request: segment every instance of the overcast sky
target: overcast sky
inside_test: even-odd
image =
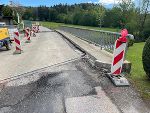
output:
[[[11,0],[17,2],[18,2],[23,5],[26,6],[37,6],[42,5],[51,6],[62,3],[63,4],[67,4],[65,3],[70,4],[78,3],[76,4],[81,3],[103,3],[103,4],[108,6],[109,7],[113,5],[115,2],[117,4],[119,0]],[[0,4],[8,4],[10,0],[0,0]],[[136,0],[134,1],[139,1],[137,0]]]

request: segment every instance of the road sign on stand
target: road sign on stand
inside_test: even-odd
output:
[[[111,72],[112,73],[108,74],[108,76],[116,86],[129,86],[129,82],[128,81],[121,72],[122,72],[122,68],[124,61],[125,51],[126,53],[127,40],[126,36],[128,35],[128,31],[125,29],[121,31],[121,36],[120,38],[116,40],[114,47],[113,59],[112,61],[111,68]]]

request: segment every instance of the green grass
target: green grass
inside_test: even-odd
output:
[[[132,67],[131,74],[129,77],[129,78],[133,84],[138,90],[143,98],[146,99],[150,100],[150,80],[148,80],[148,78],[145,73],[143,68],[142,59],[142,54],[143,48],[145,43],[135,43],[134,46],[130,47],[127,53],[127,58],[126,56],[127,60],[128,60],[132,63]]]
[[[62,25],[65,25],[63,23],[59,23],[51,22],[40,22],[41,25],[48,28],[56,29]]]
[[[106,31],[119,32],[120,30],[121,29],[111,28],[105,28],[95,27],[87,26],[75,25],[65,24],[65,26],[69,26],[73,27],[84,28],[89,29],[102,30]]]
[[[100,30],[109,31],[116,32],[120,32],[120,29],[110,28],[101,28],[97,27],[85,26],[76,25],[68,24],[61,23],[49,22],[41,22],[39,23],[46,27],[54,29],[56,29],[62,25],[73,27],[76,27],[90,29]]]

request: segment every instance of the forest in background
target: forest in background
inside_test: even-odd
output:
[[[123,1],[119,4],[115,5],[113,8],[109,9],[105,7],[101,4],[85,3],[71,5],[63,4],[56,5],[49,7],[45,6],[33,7],[24,7],[24,9],[21,13],[23,14],[21,15],[23,20],[40,21],[44,21],[57,22],[61,23],[78,25],[89,26],[101,27],[114,28],[120,28],[118,29],[127,28],[129,31],[129,33],[134,35],[137,42],[138,41],[145,41],[150,35],[150,15],[149,11],[150,7],[150,0],[142,0],[142,1],[139,6],[135,6],[135,4],[131,1],[133,0],[121,0]],[[3,11],[5,15],[12,15],[11,9],[9,10],[8,6],[5,6]]]

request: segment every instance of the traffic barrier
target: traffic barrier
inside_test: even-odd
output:
[[[37,27],[39,33],[39,24]]]
[[[39,30],[39,22],[36,22],[37,32],[38,34]]]
[[[32,30],[31,29],[30,36],[36,37],[36,35],[34,31]]]
[[[31,32],[30,36],[36,37],[35,30],[36,32],[36,27],[34,26],[33,25],[31,30],[30,34]]]
[[[19,33],[20,32],[16,31],[14,33],[14,38],[15,46],[15,50],[14,54],[21,54],[22,49],[21,51],[21,45]]]
[[[34,26],[36,27],[36,30],[35,30],[37,34],[39,31],[39,25]]]
[[[112,62],[111,67],[111,74],[110,72],[109,76],[113,82],[116,86],[128,86],[129,84],[129,83],[125,77],[124,77],[122,73],[121,75],[122,69],[122,68],[124,60],[125,53],[127,44],[127,40],[126,36],[128,35],[128,31],[125,29],[121,31],[121,37],[116,40],[114,48],[114,53]]]
[[[26,39],[26,43],[30,43],[31,42],[30,35],[30,28],[28,26],[25,30],[25,36],[27,40]]]
[[[32,30],[35,32],[36,31],[36,27],[34,26],[32,26]]]
[[[114,52],[113,61],[111,65],[111,72],[113,75],[117,75],[121,74],[123,62],[124,62],[124,58],[126,47],[126,41],[125,43],[120,41],[118,38],[115,43],[115,48]]]

